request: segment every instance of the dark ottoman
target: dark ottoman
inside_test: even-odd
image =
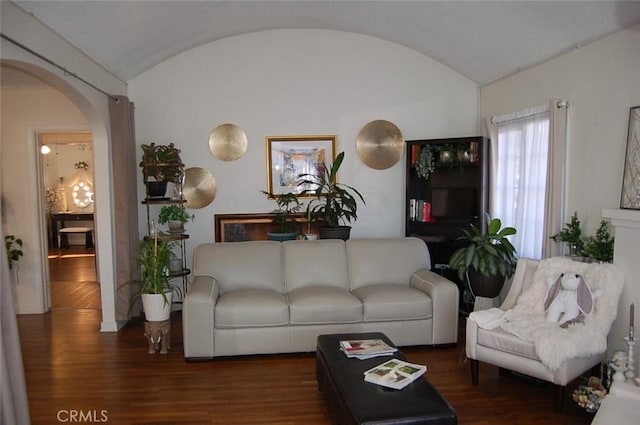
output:
[[[425,378],[420,378],[401,390],[390,389],[364,381],[364,372],[393,357],[407,361],[404,355],[398,351],[393,356],[379,357],[366,360],[350,359],[339,349],[339,341],[344,340],[367,339],[383,339],[388,345],[395,346],[383,333],[354,333],[344,334],[320,335],[317,339],[316,362],[316,373],[319,390],[323,393],[330,418],[334,424],[427,424],[442,425],[457,424],[457,417],[453,408]]]

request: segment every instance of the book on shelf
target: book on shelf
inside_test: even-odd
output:
[[[380,339],[369,339],[367,340],[348,340],[340,341],[340,350],[349,358],[357,358],[362,360],[380,356],[390,355],[396,352],[397,348],[390,346]]]
[[[364,381],[395,389],[402,389],[422,376],[427,370],[427,366],[410,363],[397,359],[392,359],[364,372]]]

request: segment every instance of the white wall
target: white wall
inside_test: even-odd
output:
[[[629,109],[640,104],[640,27],[635,27],[615,34],[528,70],[484,87],[480,91],[480,106],[481,116],[488,117],[521,110],[529,107],[548,103],[551,98],[564,98],[570,101],[568,124],[569,128],[568,145],[567,220],[576,210],[587,233],[594,234],[601,220],[602,208],[614,208],[620,206],[620,199],[629,113]]]
[[[346,151],[346,157],[339,179],[358,188],[368,203],[358,211],[359,219],[353,226],[352,237],[400,236],[404,234],[404,161],[384,171],[370,169],[360,161],[355,150],[355,139],[361,128],[371,120],[384,119],[394,122],[403,132],[406,139],[477,135],[478,90],[474,83],[428,57],[393,43],[352,33],[320,30],[273,30],[229,38],[199,47],[166,61],[129,82],[129,98],[136,103],[136,128],[138,144],[154,141],[162,143],[175,142],[187,167],[204,167],[216,177],[218,188],[217,197],[210,206],[195,211],[196,219],[186,227],[191,236],[189,246],[214,240],[213,227],[214,213],[267,212],[275,207],[259,191],[266,188],[266,136],[337,134],[339,151]],[[209,135],[216,126],[227,122],[239,125],[247,134],[249,145],[245,156],[233,162],[220,161],[211,154],[208,145]],[[139,197],[144,196],[139,176]],[[146,229],[146,222],[141,220],[139,229]],[[146,218],[141,208],[140,219]]]

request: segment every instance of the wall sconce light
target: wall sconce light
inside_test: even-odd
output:
[[[51,152],[51,148],[48,145],[44,144],[43,144],[40,149],[41,154],[46,155],[50,153]]]

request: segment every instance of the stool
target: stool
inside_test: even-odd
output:
[[[68,234],[75,233],[85,233],[85,248],[90,249],[94,247],[93,240],[93,229],[86,227],[66,227],[58,230],[58,245],[60,249],[69,247]]]

